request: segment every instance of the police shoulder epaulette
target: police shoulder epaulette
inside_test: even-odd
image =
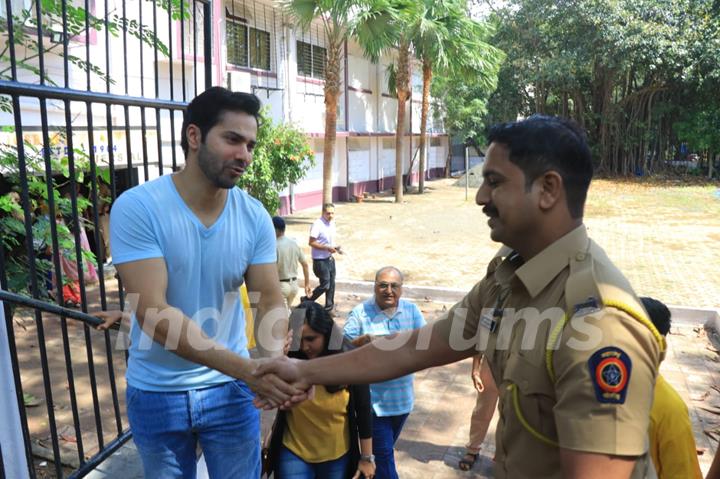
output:
[[[603,251],[593,243],[584,251],[577,252],[569,261],[570,272],[565,285],[565,317],[555,326],[548,339],[546,358],[546,367],[551,379],[555,379],[552,362],[553,354],[565,326],[571,318],[589,315],[608,307],[614,308],[624,312],[644,325],[650,330],[658,343],[662,354],[665,349],[665,340],[651,322],[640,302],[635,295],[628,281],[612,264]]]

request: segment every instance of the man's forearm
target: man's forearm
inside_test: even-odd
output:
[[[255,332],[256,346],[259,352],[262,357],[273,357],[281,355],[288,327],[288,321],[287,310],[278,289],[277,294],[265,295],[261,296],[257,309],[255,319]]]
[[[322,244],[316,240],[310,240],[308,245],[315,249],[326,251],[331,251],[334,245]]]
[[[309,286],[309,280],[310,282],[309,273],[309,267],[307,263],[302,263],[302,267],[304,279],[304,285],[305,287]]]
[[[250,378],[253,367],[251,361],[236,354],[207,336],[197,324],[188,318],[177,308],[165,305],[159,308],[147,308],[142,315],[137,314],[137,319],[145,333],[168,350],[187,360],[219,371],[229,376],[246,381]]]
[[[299,366],[303,378],[310,384],[368,384],[380,382],[406,375],[416,371],[457,361],[475,354],[475,349],[460,351],[453,350],[439,333],[427,330],[434,327],[430,324],[418,330],[404,331],[390,338],[379,338],[369,344],[349,352],[301,362]],[[429,346],[422,349],[417,349],[418,337],[426,334],[431,334]]]

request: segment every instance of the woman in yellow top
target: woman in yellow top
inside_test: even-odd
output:
[[[317,386],[314,397],[287,411],[279,411],[272,433],[268,461],[269,466],[268,477],[273,471],[276,479],[316,479],[373,478],[375,473],[374,458],[372,454],[372,412],[368,385]],[[311,359],[340,352],[344,341],[342,333],[326,311],[318,303],[306,301],[293,311],[290,320],[301,319],[301,323],[295,330],[301,330],[300,350],[289,352],[290,358]]]

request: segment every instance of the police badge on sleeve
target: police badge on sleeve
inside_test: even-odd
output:
[[[594,353],[588,361],[589,370],[595,393],[597,400],[602,403],[608,403],[623,404],[625,401],[632,368],[632,363],[630,358],[622,349],[610,346],[599,350]]]

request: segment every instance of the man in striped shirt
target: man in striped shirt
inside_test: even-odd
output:
[[[369,342],[374,338],[391,335],[401,331],[420,328],[426,324],[421,312],[415,304],[400,298],[402,294],[403,275],[397,268],[390,266],[379,269],[375,277],[374,296],[353,308],[344,327],[344,335],[358,347]],[[371,384],[370,388],[373,411],[373,453],[376,464],[376,479],[398,479],[394,456],[394,445],[414,404],[413,374],[380,383]]]

